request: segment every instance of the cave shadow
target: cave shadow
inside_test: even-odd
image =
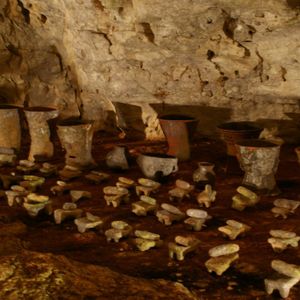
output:
[[[134,136],[140,139],[145,139],[145,132],[146,126],[143,121],[142,118],[142,110],[140,106],[136,105],[118,102],[112,102],[115,108],[116,112],[116,122],[117,126],[130,136]]]
[[[231,108],[219,107],[204,106],[194,105],[181,105],[163,104],[159,104],[155,103],[149,105],[157,112],[158,116],[162,115],[171,114],[177,114],[190,116],[195,118],[199,120],[196,131],[200,133],[205,136],[216,136],[217,132],[217,126],[221,124],[230,120],[231,118],[232,110]]]

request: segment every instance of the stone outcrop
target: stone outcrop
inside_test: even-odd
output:
[[[151,0],[51,0],[47,1],[31,0],[0,0],[0,97],[3,101],[29,105],[47,105],[59,108],[63,117],[76,116],[95,120],[98,129],[108,128],[113,124],[116,116],[118,126],[145,131],[147,138],[161,137],[161,131],[156,117],[158,113],[173,112],[183,112],[195,115],[200,118],[199,129],[202,133],[212,133],[219,122],[230,120],[270,120],[286,119],[280,123],[286,128],[297,126],[289,121],[298,116],[300,88],[300,29],[299,0],[177,0],[169,1]]]
[[[152,299],[171,299],[190,300],[195,299],[189,291],[182,284],[168,282],[164,280],[153,280],[139,279],[114,272],[107,268],[98,266],[79,263],[69,260],[63,256],[24,251],[20,254],[0,257],[0,298],[9,300],[20,299],[33,299],[37,300],[56,299],[66,299],[70,300],[75,299],[129,299],[133,300]]]

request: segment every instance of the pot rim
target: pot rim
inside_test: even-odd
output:
[[[228,122],[220,124],[217,127],[218,130],[223,132],[234,133],[240,133],[255,132],[264,130],[255,122],[249,121],[235,121],[233,122]],[[241,126],[241,128],[238,128],[238,126]]]
[[[183,122],[181,121],[188,122],[194,122],[199,120],[195,117],[187,115],[181,114],[162,114],[157,116],[160,121],[174,121]]]
[[[260,139],[242,139],[244,140],[240,140],[235,143],[236,146],[244,147],[257,148],[273,148],[280,147],[280,145],[275,144],[269,141]]]
[[[140,155],[145,156],[152,158],[163,159],[173,159],[178,160],[178,158],[174,156],[164,153],[152,152],[143,152],[145,153],[140,153]]]

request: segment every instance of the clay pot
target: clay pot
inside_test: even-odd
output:
[[[15,149],[17,151],[21,150],[20,149],[21,143],[21,129],[19,111],[19,107],[7,105],[1,105],[0,108],[0,147],[3,148]]]
[[[280,145],[275,144],[267,141],[255,139],[239,141],[236,146],[237,152],[237,157],[239,161],[241,169],[245,172],[243,180],[243,185],[251,188],[256,191],[260,192],[260,194],[272,195],[276,195],[280,192],[276,185],[275,174],[277,170],[279,162]]]
[[[62,146],[66,152],[65,157],[65,161],[66,167],[73,167],[79,169],[85,169],[93,167],[96,165],[91,153],[92,147],[92,142],[94,130],[92,121],[70,120],[65,120],[57,123],[57,132]]]
[[[216,175],[214,171],[214,164],[209,162],[198,162],[198,167],[193,173],[193,180],[195,184],[198,189],[204,189],[206,184],[210,184],[213,188],[215,184],[215,179]]]
[[[176,172],[178,169],[178,160],[176,157],[164,154],[150,153],[140,154],[137,159],[137,162],[141,170],[146,177],[152,179],[159,180],[163,177],[170,175],[172,173]]]
[[[28,125],[31,139],[30,150],[28,160],[34,161],[38,159],[48,159],[53,156],[54,148],[52,143],[50,139],[51,134],[49,125],[49,121],[58,117],[59,111],[53,108],[41,107],[32,107],[24,109],[24,111]]]
[[[169,148],[167,154],[177,157],[179,161],[184,161],[190,159],[190,140],[197,128],[198,120],[192,117],[181,115],[164,115],[159,117],[159,121],[163,131],[168,143]]]
[[[235,144],[240,141],[246,139],[256,139],[260,136],[259,135],[262,130],[255,122],[231,122],[227,123],[223,123],[217,127],[221,137],[225,142],[227,147],[227,154],[230,156],[235,156],[236,154],[236,149]]]

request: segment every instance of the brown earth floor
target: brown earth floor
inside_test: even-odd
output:
[[[270,211],[273,200],[279,197],[263,197],[256,207],[241,212],[231,209],[231,198],[242,179],[243,175],[234,159],[228,159],[225,154],[225,149],[222,142],[206,138],[199,138],[192,144],[192,160],[179,164],[179,171],[168,178],[156,196],[159,203],[168,202],[167,191],[173,187],[175,180],[179,178],[192,182],[192,173],[196,169],[198,161],[210,161],[216,164],[217,181],[216,179],[217,200],[208,211],[213,218],[201,232],[189,232],[181,222],[168,227],[160,223],[155,216],[139,217],[131,213],[131,204],[124,204],[117,208],[109,207],[104,202],[102,188],[107,185],[114,185],[120,175],[136,179],[143,176],[135,163],[128,172],[113,172],[108,170],[104,161],[106,153],[116,144],[126,144],[133,158],[140,152],[164,152],[168,146],[163,142],[145,142],[132,139],[119,140],[98,132],[94,139],[93,153],[101,171],[108,172],[112,175],[110,181],[97,185],[92,185],[82,177],[73,181],[76,188],[91,191],[92,199],[80,201],[77,206],[87,211],[104,218],[105,222],[102,232],[89,231],[83,234],[78,233],[73,221],[67,221],[60,225],[56,225],[51,216],[41,215],[34,219],[29,217],[22,207],[9,208],[3,199],[0,203],[0,224],[8,224],[19,220],[27,225],[27,230],[19,236],[24,247],[29,250],[63,255],[76,261],[109,267],[115,271],[136,277],[147,278],[161,278],[182,283],[200,299],[280,299],[278,293],[268,297],[264,290],[264,279],[274,273],[269,265],[273,259],[280,259],[289,263],[300,264],[300,249],[291,248],[281,253],[275,253],[267,242],[270,229],[282,229],[294,231],[300,236],[300,209],[286,220],[275,218]],[[208,257],[208,250],[216,245],[228,242],[217,230],[228,219],[234,219],[250,225],[252,229],[245,237],[237,239],[240,249],[240,258],[232,267],[221,276],[208,273],[204,265]],[[161,248],[143,252],[137,250],[131,237],[118,243],[108,243],[103,233],[113,220],[123,220],[132,225],[134,229],[147,230],[160,234],[164,244]],[[277,176],[278,185],[282,192],[280,198],[299,199],[300,189],[300,169],[292,146],[282,146],[281,159]],[[167,245],[177,234],[186,235],[192,234],[202,242],[196,252],[188,254],[183,262],[169,259]],[[63,203],[70,200],[70,195],[57,197],[50,194],[50,188],[58,179],[54,177],[48,179],[39,192],[43,194],[51,195],[55,209],[61,207]],[[195,198],[196,190],[191,199],[178,204],[179,209],[198,208]],[[63,154],[58,143],[53,163],[63,165]],[[291,290],[289,299],[299,299],[300,289],[299,284]],[[26,156],[28,142],[23,147],[22,156]],[[2,168],[1,173],[7,173],[15,168]],[[138,197],[132,193],[131,202],[137,201]]]

